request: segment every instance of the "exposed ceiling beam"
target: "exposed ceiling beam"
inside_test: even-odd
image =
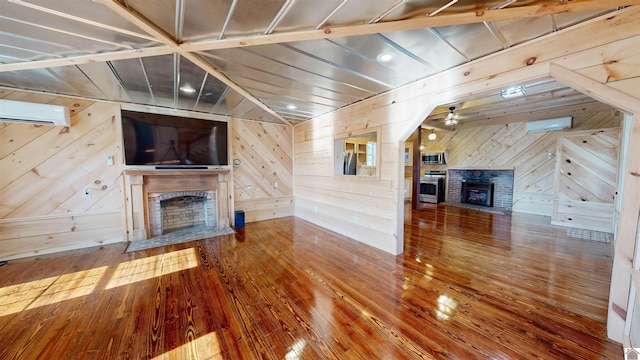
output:
[[[570,2],[561,2],[550,4],[525,6],[509,8],[452,14],[439,14],[433,17],[423,17],[387,22],[291,32],[263,35],[244,36],[231,38],[179,44],[148,22],[137,16],[142,25],[150,31],[159,31],[169,43],[162,42],[167,46],[134,50],[112,52],[55,59],[5,64],[0,65],[0,72],[36,69],[60,66],[85,64],[87,63],[119,60],[168,54],[179,49],[186,52],[193,52],[299,41],[374,34],[397,31],[490,21],[507,20],[570,12],[603,10],[623,6],[640,5],[640,0],[614,0],[608,1],[586,0],[575,0]],[[107,0],[94,0],[111,7],[112,2]],[[121,4],[114,3],[118,8],[122,8]]]
[[[640,0],[612,0],[608,1],[588,0],[576,0],[568,2],[558,2],[549,4],[524,6],[491,10],[482,10],[453,14],[441,14],[431,17],[427,16],[403,20],[357,25],[279,33],[275,34],[237,37],[219,40],[213,40],[181,44],[180,47],[188,51],[202,51],[271,44],[363,35],[455,25],[477,23],[489,21],[511,20],[563,13],[601,10],[640,4]]]
[[[149,21],[141,15],[119,3],[117,0],[93,0],[104,5],[122,17],[146,32],[165,45],[184,57],[240,94],[282,122],[291,126],[290,122],[266,105],[243,88],[231,80],[224,74],[217,70],[209,63],[196,54],[190,52],[180,47],[178,43],[168,34]]]
[[[462,119],[456,127],[457,129],[481,127],[500,125],[511,123],[540,120],[564,116],[573,116],[611,110],[614,109],[611,105],[598,102],[594,102],[589,104],[579,104],[558,109],[544,110],[526,113],[505,115],[484,120],[470,121],[466,122]]]
[[[15,63],[4,64],[0,65],[0,72],[18,71],[36,69],[78,65],[101,62],[123,60],[140,58],[163,55],[172,54],[176,50],[167,46],[154,47],[139,49],[120,51],[69,57],[43,60]]]

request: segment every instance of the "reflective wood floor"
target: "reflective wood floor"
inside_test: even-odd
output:
[[[550,226],[548,218],[518,214],[498,215],[448,206],[427,204],[422,212],[406,211],[406,253],[395,257],[317,227],[299,219],[289,218],[247,224],[245,230],[233,235],[124,254],[125,245],[116,245],[12,261],[0,268],[0,359],[411,359],[622,359],[622,345],[605,339],[605,322],[611,266],[611,245],[567,237],[566,229]]]

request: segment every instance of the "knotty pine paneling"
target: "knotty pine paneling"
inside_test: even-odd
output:
[[[292,130],[290,126],[252,121],[232,119],[232,159],[237,159],[240,163],[233,169],[234,185],[234,209],[245,211],[245,222],[251,222],[293,215],[293,161]]]
[[[610,110],[595,113],[576,115],[573,120],[574,128],[559,132],[527,133],[523,122],[474,128],[464,128],[450,132],[437,132],[438,138],[434,141],[428,141],[427,136],[431,130],[423,129],[422,143],[426,152],[439,152],[444,151],[448,152],[447,166],[422,166],[421,173],[428,169],[463,168],[514,168],[514,200],[513,211],[547,216],[551,216],[553,211],[554,183],[554,175],[556,163],[556,140],[558,136],[584,130],[619,127],[622,119],[622,113]]]
[[[118,242],[122,242],[123,236],[121,211],[115,212],[95,212],[78,215],[56,215],[16,219],[2,220],[0,228],[0,259],[8,260],[22,257],[56,252]]]
[[[116,130],[114,105],[102,102],[2,90],[0,97],[7,99],[68,106],[71,110],[72,124],[71,128],[32,125],[20,123],[0,123],[0,216],[0,259],[15,258],[124,240],[122,178],[119,157],[121,152]],[[108,166],[106,160],[109,155],[114,157],[114,165]],[[89,199],[84,196],[85,190],[89,193]]]
[[[397,242],[398,233],[397,222],[399,206],[404,204],[398,197],[398,190],[404,188],[404,173],[399,175],[399,158],[396,154],[404,153],[404,142],[396,141],[390,135],[392,125],[401,125],[407,118],[402,116],[389,117],[382,113],[356,114],[357,118],[343,117],[333,113],[318,120],[297,125],[294,147],[296,163],[294,170],[295,190],[295,215],[337,232],[391,253],[398,253]],[[348,137],[353,128],[354,135],[376,131],[379,140],[377,176],[352,176],[334,175],[333,153],[335,139]],[[373,124],[386,126],[375,127]]]
[[[554,206],[552,218],[552,224],[561,225],[613,233],[614,202],[617,189],[619,129],[608,129],[606,130],[570,133],[558,137],[554,193]]]
[[[632,6],[589,22],[542,37],[521,46],[511,48],[424,79],[296,126],[294,133],[294,154],[296,161],[294,168],[296,209],[295,215],[368,244],[385,244],[379,248],[398,254],[403,251],[403,201],[401,183],[405,177],[401,159],[405,142],[436,105],[451,103],[472,99],[474,93],[492,90],[498,93],[500,89],[514,84],[553,76],[619,109],[640,117],[640,94],[635,86],[640,75],[640,67],[635,66],[634,50],[640,45],[640,30],[637,26],[640,16],[640,7]],[[552,183],[544,177],[552,173],[553,161],[545,153],[554,153],[556,134],[538,134],[519,139],[517,125],[492,124],[486,129],[470,129],[455,131],[447,136],[453,147],[459,146],[464,155],[450,152],[453,163],[464,167],[510,164],[528,169],[517,178],[519,200],[514,209],[533,213],[550,214]],[[382,143],[387,144],[384,163],[379,170],[385,180],[391,180],[393,196],[386,197],[388,208],[398,213],[390,220],[394,231],[372,234],[354,221],[357,214],[370,212],[370,206],[362,205],[367,196],[359,196],[356,201],[343,195],[347,192],[330,190],[326,183],[339,184],[330,167],[312,166],[323,162],[332,151],[330,147],[336,135],[352,132],[362,132],[380,127]],[[623,315],[629,294],[629,271],[631,266],[625,254],[633,253],[635,235],[639,228],[638,218],[640,191],[640,161],[632,154],[640,153],[640,126],[632,126],[626,177],[620,217],[620,238],[624,237],[623,245],[617,244],[614,264],[609,323],[610,336],[621,342],[624,325]],[[344,209],[352,215],[345,217],[343,213],[335,214],[322,208],[323,204]],[[559,64],[567,70],[563,74],[551,73],[553,64]],[[376,183],[361,181],[359,194]],[[319,185],[304,180],[305,176],[326,180]],[[589,126],[593,129],[611,127],[605,118],[602,124]],[[299,172],[297,165],[298,158],[306,162]],[[300,200],[307,200],[304,209],[297,204]],[[502,126],[507,126],[500,135],[496,135]],[[485,155],[493,152],[498,155]]]

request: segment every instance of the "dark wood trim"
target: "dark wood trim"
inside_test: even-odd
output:
[[[420,210],[420,180],[421,158],[421,152],[420,148],[422,140],[421,139],[421,127],[418,127],[413,135],[413,151],[412,174],[412,210]]]

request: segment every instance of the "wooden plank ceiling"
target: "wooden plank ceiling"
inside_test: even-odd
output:
[[[332,0],[328,1],[294,0],[275,0],[258,2],[234,0],[165,0],[161,4],[142,0],[79,0],[61,1],[33,0],[0,0],[0,87],[184,110],[277,123],[296,124],[474,60],[563,29],[625,6],[640,4],[640,0],[579,0],[569,1],[553,0],[482,1],[466,0]],[[478,125],[509,120],[508,108],[547,110],[550,114],[559,107],[599,107],[594,101],[554,81],[527,84],[527,99],[510,104],[492,94],[476,94],[455,104],[444,104],[426,122],[427,126],[440,127],[449,107],[454,105],[467,124],[476,120]]]

